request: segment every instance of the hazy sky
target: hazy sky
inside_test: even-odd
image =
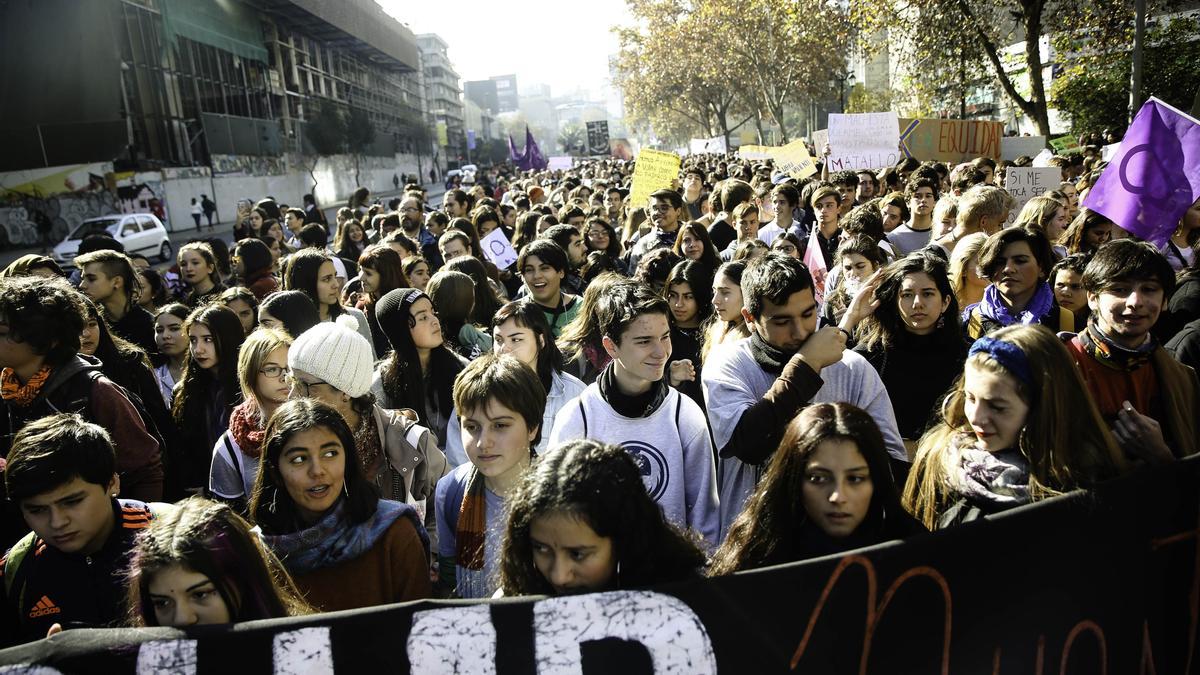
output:
[[[582,86],[600,97],[608,77],[608,56],[617,52],[617,41],[609,29],[612,25],[628,22],[628,13],[623,0],[592,0],[586,3],[567,3],[560,0],[521,0],[509,3],[492,0],[462,0],[444,3],[377,0],[384,10],[418,33],[438,33],[449,45],[449,57],[462,80],[480,80],[494,75],[517,74],[519,90],[536,83],[549,84],[555,97]]]

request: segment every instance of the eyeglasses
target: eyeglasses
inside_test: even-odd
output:
[[[323,381],[307,382],[297,379],[293,373],[289,373],[288,378],[291,384],[293,390],[298,392],[304,397],[309,397],[311,388],[316,386],[323,385],[332,386],[328,383]]]
[[[291,378],[291,372],[289,368],[272,364],[270,364],[260,369],[260,373],[266,376],[270,379],[282,378],[289,379]]]

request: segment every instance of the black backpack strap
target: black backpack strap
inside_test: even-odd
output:
[[[581,396],[578,403],[583,423],[583,437],[586,438],[588,437],[588,425],[585,408],[583,404],[582,398]]]

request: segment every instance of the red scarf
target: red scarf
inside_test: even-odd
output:
[[[233,409],[230,417],[229,426],[231,434],[243,453],[252,458],[258,458],[261,454],[265,431],[259,410],[252,400],[248,399]]]

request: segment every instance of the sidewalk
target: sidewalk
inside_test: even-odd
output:
[[[173,251],[178,251],[182,245],[196,239],[221,238],[228,244],[232,244],[234,221],[215,222],[211,229],[204,224],[198,231],[189,220],[186,227],[170,231],[169,237]],[[41,248],[36,246],[21,248],[16,248],[0,251],[0,269],[4,268],[20,257],[29,254],[41,254]],[[445,191],[442,184],[424,186],[427,191],[428,204],[440,206],[441,196]],[[401,191],[391,190],[372,195],[373,199],[378,199],[386,205],[388,199],[400,195]],[[345,204],[340,203],[323,209],[329,223],[334,223],[336,211]],[[163,265],[155,260],[153,267],[158,268]],[[334,233],[330,232],[331,241]]]

